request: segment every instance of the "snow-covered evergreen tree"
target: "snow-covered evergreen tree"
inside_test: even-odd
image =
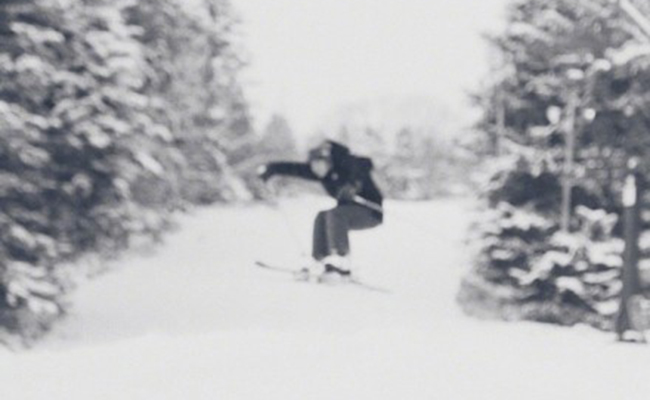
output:
[[[204,1],[202,11],[191,15],[177,3],[122,0],[33,0],[16,2],[0,2],[0,223],[3,232],[0,236],[0,329],[19,333],[28,338],[41,334],[63,311],[62,296],[71,283],[56,266],[89,250],[112,254],[128,246],[134,234],[156,236],[166,226],[168,212],[184,198],[194,201],[211,201],[218,198],[236,198],[246,191],[240,179],[230,170],[228,154],[234,154],[235,139],[248,135],[248,112],[235,76],[240,64],[235,49],[229,47],[231,19],[227,0]],[[212,190],[209,198],[187,195],[186,183]],[[134,17],[134,11],[140,7],[150,12],[140,20]],[[172,36],[176,41],[156,41],[156,34]]]
[[[103,249],[112,251],[126,246],[129,234],[137,230],[146,216],[146,205],[135,201],[132,191],[139,176],[155,169],[157,174],[164,174],[164,170],[147,152],[159,139],[159,127],[148,116],[148,100],[140,92],[147,79],[148,69],[135,36],[138,32],[124,22],[121,13],[124,2],[40,0],[6,5],[1,9],[6,23],[0,54],[0,130],[1,172],[3,176],[2,215],[5,227],[2,239],[2,284],[4,296],[0,299],[4,326],[35,336],[63,311],[57,297],[63,285],[56,272],[56,263],[86,250]]]
[[[178,184],[182,197],[193,202],[202,203],[222,199],[247,197],[247,193],[230,165],[242,161],[240,155],[255,141],[250,126],[247,107],[236,75],[243,65],[236,42],[236,19],[227,0],[199,0],[188,2],[177,0],[141,0],[132,4],[127,10],[128,21],[142,29],[140,39],[146,59],[157,72],[157,76],[147,84],[145,93],[152,97],[158,120],[164,121],[181,153],[180,158],[183,162],[179,167]]]
[[[488,215],[498,214],[479,223],[480,241],[476,267],[466,280],[460,295],[466,309],[475,311],[488,303],[504,313],[503,303],[485,299],[499,299],[499,293],[505,291],[512,294],[511,304],[522,317],[568,323],[583,319],[606,326],[612,312],[611,303],[601,304],[616,293],[618,277],[617,263],[602,264],[599,257],[575,256],[603,247],[584,233],[585,215],[616,215],[621,211],[620,191],[627,158],[633,155],[644,157],[650,149],[647,134],[650,119],[646,112],[650,99],[646,86],[650,72],[647,51],[647,38],[636,24],[613,2],[605,0],[518,0],[510,6],[506,31],[490,39],[496,56],[501,62],[477,100],[484,110],[484,117],[478,128],[485,134],[484,142],[489,153],[501,155],[500,160],[488,159],[491,171],[485,191]],[[567,179],[572,181],[571,234],[565,233],[558,239],[562,182]],[[544,226],[533,233],[526,229],[510,233],[501,225],[510,223],[512,214],[528,213]],[[585,288],[594,279],[606,287],[607,295],[601,298]],[[573,134],[575,138],[574,167],[567,171],[568,139]],[[570,316],[575,308],[580,309],[580,318],[562,317],[563,313]],[[565,285],[567,270],[572,278],[571,288]],[[543,310],[550,305],[554,308],[553,317]],[[564,243],[575,243],[556,249],[558,240]],[[607,272],[595,279],[590,273],[594,272]],[[609,247],[615,254],[621,247]],[[600,239],[608,243],[617,239]]]
[[[276,160],[290,160],[296,158],[298,152],[297,148],[296,139],[292,129],[286,118],[278,114],[273,114],[263,132],[259,143],[258,148],[262,156],[268,158]]]

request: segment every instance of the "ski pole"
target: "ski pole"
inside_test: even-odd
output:
[[[378,212],[383,213],[384,209],[382,205],[376,203],[368,200],[357,195],[353,198],[354,202],[358,204],[366,207]],[[424,233],[428,235],[432,235],[430,231],[425,227],[419,223],[417,223],[414,221],[401,215],[397,215],[397,219],[402,221],[418,229]]]
[[[289,217],[286,212],[283,208],[278,198],[277,192],[276,190],[272,190],[265,184],[266,191],[270,195],[271,199],[272,207],[278,214],[282,220],[289,234],[293,241],[296,248],[300,253],[300,256],[304,258],[307,254],[305,247]]]
[[[353,200],[360,205],[364,206],[378,212],[383,213],[383,208],[382,206],[378,204],[368,200],[360,196],[356,195],[357,196],[354,196]]]

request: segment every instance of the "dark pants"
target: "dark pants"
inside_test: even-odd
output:
[[[348,232],[351,230],[359,230],[368,229],[376,226],[381,223],[381,217],[374,211],[359,205],[339,205],[336,207],[326,211],[319,212],[315,220],[313,235],[313,249],[312,254],[315,260],[320,260],[329,255],[337,254],[340,255],[347,255],[350,251]]]

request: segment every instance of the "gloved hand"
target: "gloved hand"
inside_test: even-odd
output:
[[[337,198],[338,200],[353,201],[356,195],[357,195],[358,189],[355,185],[349,184],[345,184],[347,185],[342,186],[338,193]]]
[[[269,169],[266,165],[262,165],[258,167],[257,172],[258,177],[264,182],[268,181],[268,180],[272,175],[272,174]]]

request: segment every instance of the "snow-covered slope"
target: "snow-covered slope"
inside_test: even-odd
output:
[[[646,399],[650,390],[647,375],[650,353],[644,346],[615,344],[611,336],[586,328],[567,329],[535,324],[483,322],[463,317],[453,300],[468,257],[462,241],[469,217],[469,202],[450,200],[421,203],[389,203],[386,224],[379,229],[353,234],[355,260],[365,281],[391,289],[392,294],[371,292],[354,287],[330,287],[291,281],[288,277],[252,266],[256,259],[293,266],[300,246],[307,247],[311,221],[316,211],[330,203],[318,197],[284,201],[278,211],[265,206],[217,207],[183,218],[181,230],[166,239],[166,244],[150,255],[132,255],[116,264],[116,269],[83,287],[74,297],[74,313],[40,347],[22,354],[0,352],[0,399],[24,400],[241,399],[545,399]],[[298,244],[293,231],[302,236],[302,244]]]

